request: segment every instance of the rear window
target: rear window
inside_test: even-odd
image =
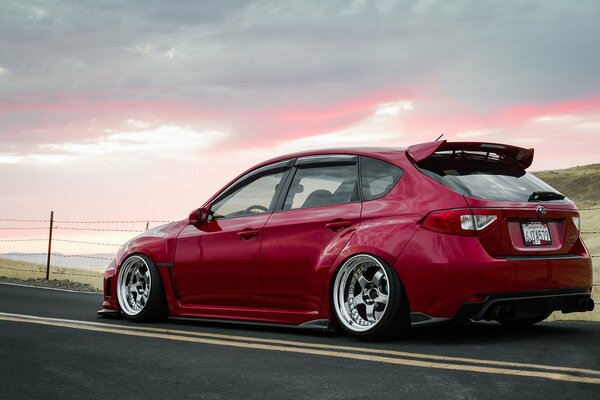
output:
[[[479,160],[437,158],[435,156],[418,163],[417,167],[426,175],[447,187],[466,196],[487,200],[497,200],[521,202],[529,202],[529,196],[534,192],[552,192],[559,193],[558,191],[538,178],[519,167],[503,163]]]

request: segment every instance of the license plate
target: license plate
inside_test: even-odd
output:
[[[521,225],[525,246],[537,246],[548,245],[552,244],[552,242],[548,226],[548,224],[543,222],[529,222],[520,224]]]

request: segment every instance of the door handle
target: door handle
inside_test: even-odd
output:
[[[258,235],[258,230],[245,229],[245,230],[238,232],[238,236],[243,239],[245,239],[247,240],[252,238],[253,237]]]
[[[325,224],[325,227],[334,231],[338,231],[351,226],[353,224],[349,221],[341,220],[336,220],[338,221],[333,221]]]

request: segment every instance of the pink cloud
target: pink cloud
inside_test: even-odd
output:
[[[491,120],[506,124],[511,122],[517,124],[529,120],[541,117],[549,116],[572,115],[582,115],[591,113],[596,114],[600,113],[600,97],[594,97],[562,102],[555,102],[543,104],[520,104],[507,107],[497,111],[492,115]]]
[[[9,101],[0,102],[0,136],[9,139],[14,144],[31,144],[62,143],[68,141],[83,141],[107,134],[107,132],[130,131],[135,128],[128,122],[133,120],[149,124],[170,124],[185,125],[206,124],[218,120],[227,120],[219,110],[198,102],[176,99],[146,101],[142,100],[116,101],[104,99],[99,95],[74,95],[67,93],[58,93],[49,96],[45,95],[35,96],[36,95],[19,96]]]
[[[401,101],[412,101],[414,106],[411,110],[389,118],[386,129],[397,133],[397,140],[372,144],[404,146],[434,139],[443,132],[449,140],[479,140],[507,142],[532,146],[536,144],[533,138],[538,140],[538,147],[547,148],[549,153],[558,154],[558,149],[564,150],[563,135],[568,131],[573,154],[586,154],[585,160],[591,160],[590,145],[599,145],[597,137],[586,134],[580,125],[551,121],[552,117],[568,116],[578,118],[580,123],[600,117],[600,97],[593,97],[560,102],[540,103],[523,103],[503,106],[486,113],[477,112],[458,99],[437,96],[429,90],[416,90],[412,88],[388,88],[374,91],[352,98],[336,101],[293,103],[286,103],[273,107],[256,105],[227,107],[177,99],[119,101],[114,102],[104,98],[102,94],[77,95],[66,93],[58,93],[42,96],[22,95],[9,102],[0,103],[0,119],[5,121],[2,136],[9,139],[13,151],[25,151],[29,145],[89,140],[108,133],[138,129],[127,122],[133,120],[155,124],[169,124],[183,126],[216,126],[230,134],[226,145],[219,148],[220,152],[250,147],[266,148],[295,139],[356,128],[373,116],[378,108],[385,104]],[[13,126],[10,119],[19,120]],[[548,122],[544,124],[539,123],[545,118]]]
[[[414,90],[404,88],[402,89],[392,89],[378,90],[352,98],[333,101],[323,102],[317,99],[313,102],[295,103],[287,103],[279,106],[236,112],[231,115],[232,124],[236,132],[234,148],[244,148],[248,146],[266,146],[308,136],[312,136],[352,128],[373,115],[379,105],[400,100],[409,100],[414,97]]]

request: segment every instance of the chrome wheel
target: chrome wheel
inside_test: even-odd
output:
[[[139,256],[130,256],[123,264],[119,272],[117,284],[117,295],[119,304],[123,312],[129,316],[135,316],[144,310],[149,300],[151,289],[151,272],[149,267],[145,260]]]
[[[341,267],[335,279],[333,293],[335,310],[341,323],[352,332],[365,332],[375,327],[382,319],[387,311],[390,294],[390,281],[386,270],[380,261],[372,256],[364,254],[355,256],[347,260]]]

